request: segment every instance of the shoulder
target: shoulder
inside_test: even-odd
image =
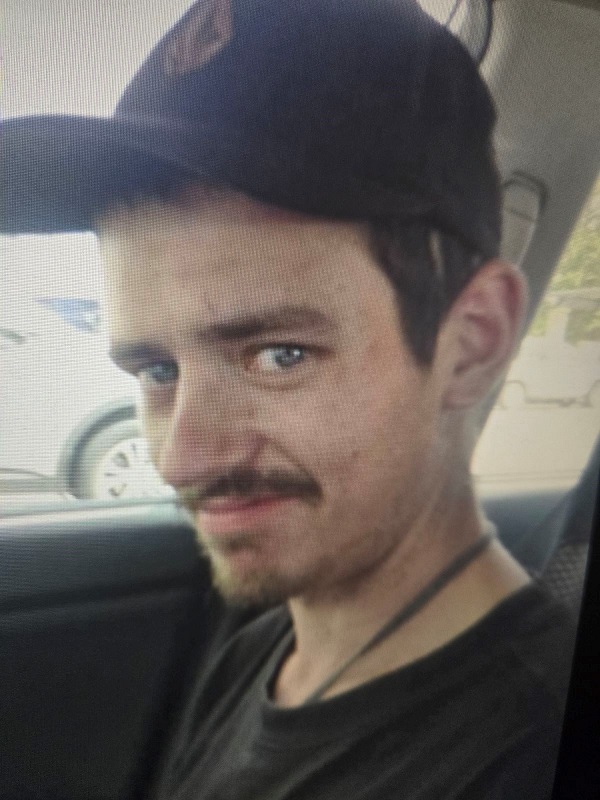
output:
[[[205,603],[205,621],[206,633],[201,658],[195,666],[196,674],[205,673],[230,645],[235,642],[233,650],[244,647],[246,642],[251,649],[255,641],[268,643],[271,633],[277,638],[280,628],[291,624],[285,605],[270,609],[256,606],[231,606],[223,599],[214,587],[208,594]]]
[[[169,748],[159,769],[159,777],[156,796],[162,796],[179,772],[189,761],[192,743],[203,736],[211,736],[218,725],[218,720],[230,713],[248,692],[258,674],[292,625],[286,607],[278,607],[267,611],[254,609],[233,609],[219,603],[217,619],[211,626],[209,641],[194,666],[195,674],[178,719],[171,733]]]
[[[562,715],[568,689],[577,625],[577,620],[569,609],[552,597],[548,591],[537,583],[533,583],[504,602],[491,614],[485,629],[486,636],[498,647],[498,653],[511,672],[514,682],[529,686],[533,694],[545,697],[549,705],[554,706],[557,713]]]
[[[526,800],[551,798],[560,738],[554,725],[547,725],[543,727],[535,727],[517,736],[503,748],[485,758],[479,763],[462,791],[458,796],[462,800]]]
[[[252,683],[285,635],[291,627],[291,620],[285,606],[279,606],[272,609],[248,614],[243,611],[229,609],[224,613],[220,628],[210,645],[197,671],[192,701],[192,705],[197,711],[200,707],[203,716],[208,715],[216,704],[226,702],[234,695],[243,694]]]
[[[453,683],[456,700],[452,706],[456,718],[462,721],[465,734],[457,740],[456,761],[461,764],[464,786],[456,796],[463,800],[525,800],[550,797],[569,686],[577,623],[569,609],[557,601],[540,585],[533,583],[502,602],[452,649],[455,674]],[[478,731],[475,739],[469,734]]]
[[[258,670],[280,642],[292,625],[291,619],[285,606],[279,606],[272,609],[264,611],[236,631],[219,650],[215,651],[213,663],[215,668],[222,670],[226,665],[235,668],[235,674],[239,675],[237,668],[241,664],[253,665],[252,671]]]

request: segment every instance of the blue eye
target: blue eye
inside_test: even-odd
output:
[[[169,383],[176,381],[178,377],[178,372],[177,365],[172,362],[163,362],[141,369],[138,373],[138,377],[142,384],[146,384],[162,386]]]
[[[271,372],[288,370],[303,362],[307,354],[304,347],[292,345],[280,345],[263,348],[257,354],[255,359],[256,367],[261,371]]]

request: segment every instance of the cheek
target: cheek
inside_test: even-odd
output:
[[[350,497],[360,496],[364,492],[375,495],[385,491],[385,483],[396,484],[411,468],[431,433],[432,414],[427,411],[426,399],[418,388],[409,391],[406,385],[402,386],[366,380],[351,389],[340,384],[308,402],[299,402],[295,409],[288,407],[279,410],[279,420],[271,420],[282,433],[289,444],[284,446],[318,482],[326,494]]]
[[[372,406],[363,405],[362,409],[356,409],[352,419],[347,419],[347,430],[341,430],[335,440],[328,439],[325,434],[322,440],[324,447],[330,444],[328,452],[322,452],[322,463],[326,468],[324,478],[330,482],[332,491],[353,500],[369,505],[369,498],[381,499],[390,493],[397,494],[411,479],[425,455],[429,430],[425,420],[417,420],[410,407],[398,408],[382,408],[380,403]]]

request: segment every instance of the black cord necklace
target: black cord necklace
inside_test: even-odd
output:
[[[481,553],[485,550],[496,535],[496,530],[491,526],[489,530],[473,544],[464,550],[413,599],[390,619],[363,645],[325,680],[302,704],[306,705],[318,701],[323,695],[351,665],[398,629],[403,624],[425,606],[431,598],[444,588],[451,580],[459,574]],[[294,635],[293,628],[289,635],[290,645],[293,640]]]

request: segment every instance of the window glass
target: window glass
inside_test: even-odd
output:
[[[455,0],[419,0],[419,5],[430,15],[439,22],[443,24],[449,24],[454,32],[462,24],[467,14],[467,10],[468,3]]]
[[[72,500],[74,496],[127,497],[161,493],[165,490],[151,466],[136,423],[133,419],[137,387],[135,380],[116,368],[108,358],[106,332],[103,316],[101,270],[94,236],[76,235],[0,237],[0,262],[2,266],[2,293],[0,297],[0,371],[2,378],[0,397],[0,492],[3,510],[39,502]],[[189,0],[170,0],[168,4],[135,0],[111,4],[57,0],[49,4],[5,0],[3,7],[3,72],[2,117],[57,113],[108,116],[128,81],[159,37],[172,26],[189,5]]]
[[[585,466],[600,430],[600,177],[595,184],[560,260],[545,296],[513,362],[478,445],[472,467],[484,490],[518,484],[525,489],[537,486],[565,487],[574,483]]]
[[[112,498],[152,495],[161,489],[161,483],[151,466],[135,415],[138,390],[137,381],[116,367],[108,357],[108,340],[102,304],[102,276],[96,241],[92,235],[2,237],[0,255],[9,290],[0,302],[1,357],[4,380],[0,429],[3,475],[9,474],[10,488],[15,489],[21,477],[26,488],[36,477],[42,479],[44,488],[61,498],[64,491],[77,497]]]

